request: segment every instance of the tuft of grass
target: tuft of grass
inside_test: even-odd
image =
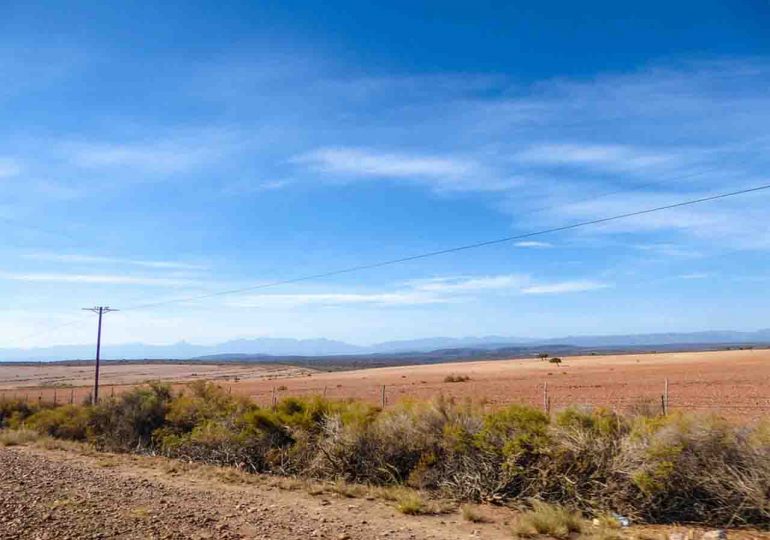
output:
[[[23,429],[5,430],[0,432],[0,446],[6,447],[9,446],[15,446],[24,445],[38,440],[41,436],[35,431],[22,428]]]
[[[463,519],[470,522],[475,523],[484,523],[488,521],[477,509],[474,505],[466,504],[461,507],[461,511]]]
[[[584,528],[584,520],[580,513],[566,508],[562,506],[549,504],[541,501],[533,501],[531,510],[521,514],[514,527],[514,534],[520,538],[532,538],[542,534],[559,539],[568,538],[571,533],[581,533]]]
[[[418,493],[411,491],[405,491],[397,498],[396,507],[399,512],[409,515],[419,515],[429,513],[426,502]]]
[[[399,486],[385,487],[376,490],[377,495],[384,500],[395,502],[396,509],[403,514],[412,515],[417,515],[433,513],[424,498],[415,490]]]
[[[35,446],[48,450],[59,450],[83,454],[87,454],[91,450],[91,446],[85,443],[62,439],[58,439],[50,436],[39,436],[37,440],[33,441]]]
[[[349,483],[340,479],[331,484],[328,488],[328,491],[349,498],[362,498],[368,495],[370,490],[365,485]]]

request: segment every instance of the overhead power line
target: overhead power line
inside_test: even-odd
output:
[[[484,241],[393,259],[349,267],[321,273],[313,274],[246,287],[226,290],[194,296],[131,306],[122,311],[146,309],[177,303],[199,300],[220,296],[235,294],[274,287],[372,269],[469,250],[526,239],[538,236],[571,230],[674,209],[762,191],[770,189],[770,184],[766,184],[749,188],[671,204],[577,223]]]

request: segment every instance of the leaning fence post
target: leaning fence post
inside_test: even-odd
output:
[[[386,386],[382,384],[381,389],[381,407],[385,409],[386,403]]]

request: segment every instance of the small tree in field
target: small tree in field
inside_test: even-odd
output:
[[[537,357],[541,360],[545,360],[550,356],[549,353],[543,352],[542,352],[537,355]]]
[[[553,357],[548,360],[549,362],[554,364],[559,365],[562,363],[562,359],[558,357]]]

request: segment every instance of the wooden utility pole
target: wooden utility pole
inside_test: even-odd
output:
[[[83,310],[91,311],[98,314],[98,323],[97,340],[95,366],[94,385],[92,404],[98,404],[100,360],[101,332],[102,328],[102,320],[103,314],[119,310],[112,309],[108,306],[98,306],[93,308],[83,308]]]

